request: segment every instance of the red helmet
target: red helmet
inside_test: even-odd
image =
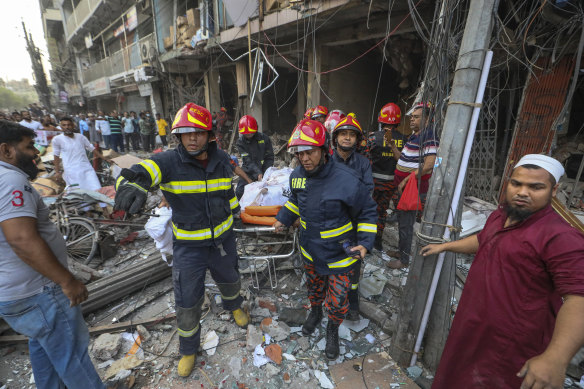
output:
[[[324,123],[324,125],[328,132],[331,133],[338,122],[342,119],[346,117],[345,113],[343,111],[339,110],[332,110],[328,115]]]
[[[204,107],[192,103],[188,103],[178,111],[172,125],[172,134],[177,134],[193,132],[210,131],[212,130],[212,120],[210,112]]]
[[[311,114],[311,119],[314,119],[321,116],[325,116],[326,117],[328,113],[328,109],[326,107],[319,105],[313,109],[313,110]]]
[[[419,102],[415,103],[412,109],[412,111],[419,108],[433,109],[433,104],[430,102]]]
[[[395,103],[389,103],[381,108],[378,118],[378,122],[381,123],[395,125],[399,124],[401,121],[401,110]]]
[[[225,107],[221,107],[220,110],[222,112],[226,112],[227,111]]]
[[[310,118],[313,110],[314,109],[309,107],[305,112],[304,114],[304,118],[306,119],[310,119]]]
[[[244,115],[240,120],[238,126],[240,135],[241,134],[253,134],[257,132],[258,130],[258,125],[256,119],[250,115]]]
[[[357,144],[359,143],[363,135],[363,132],[360,124],[354,116],[354,115],[349,114],[336,125],[332,133],[333,144],[336,145],[336,135],[342,130],[351,130],[357,132]]]
[[[302,119],[294,129],[288,143],[288,150],[293,153],[295,152],[302,151],[316,147],[324,147],[326,136],[326,130],[320,122],[308,119]]]

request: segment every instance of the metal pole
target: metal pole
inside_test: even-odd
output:
[[[469,132],[463,153],[462,165],[459,171],[455,189],[454,195],[448,216],[447,224],[451,226],[454,222],[454,214],[458,208],[468,165],[468,161],[473,143],[483,98],[491,63],[493,52],[489,51],[486,56],[481,76],[479,88],[475,102],[477,105],[474,109]],[[419,352],[426,328],[442,268],[444,262],[445,252],[439,254],[437,263],[431,285],[429,296],[425,306],[421,325],[418,333],[414,350],[410,364],[410,366],[414,366],[417,360],[417,353]],[[446,229],[443,236],[444,240],[449,240],[451,233],[450,229]]]
[[[468,133],[484,61],[490,40],[493,26],[493,14],[496,10],[495,0],[471,0],[456,67],[451,93],[443,127],[440,149],[441,164],[436,168],[432,176],[426,202],[421,230],[422,235],[434,237],[442,237],[450,213],[458,211],[449,208],[454,196],[456,182],[463,158],[461,151],[464,147]],[[437,258],[425,258],[418,254],[412,252],[412,260],[406,286],[400,302],[400,319],[391,349],[391,355],[401,365],[408,366],[411,360],[417,334],[421,326],[426,301],[430,291],[434,271],[437,264]],[[436,322],[438,328],[443,328],[440,338],[445,340],[449,326],[441,324],[450,321],[449,307],[433,313],[430,318],[431,322]],[[436,298],[442,298],[451,292],[454,280],[449,273],[446,283],[439,283]],[[433,345],[431,366],[437,365],[444,343],[440,341]],[[452,266],[445,265],[442,273],[452,270]],[[430,350],[427,346],[424,355],[428,355]]]

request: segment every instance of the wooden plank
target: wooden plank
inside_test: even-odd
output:
[[[105,333],[124,331],[130,328],[135,327],[138,325],[143,325],[145,326],[157,324],[176,319],[176,315],[174,312],[163,317],[144,319],[143,320],[119,322],[114,324],[92,327],[88,330],[91,335],[97,335]],[[12,335],[8,336],[0,336],[0,344],[6,344],[23,343],[28,341],[28,337],[21,335]]]
[[[556,197],[552,197],[552,206],[555,211],[566,221],[573,227],[580,231],[584,235],[584,225],[572,212],[565,208],[565,207]]]

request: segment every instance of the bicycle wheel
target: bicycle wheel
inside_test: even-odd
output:
[[[88,264],[94,256],[98,246],[98,232],[95,227],[90,221],[80,218],[70,218],[67,224],[61,227],[61,232],[63,233],[66,243],[68,255],[74,260],[83,264]]]

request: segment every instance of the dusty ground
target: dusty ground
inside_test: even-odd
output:
[[[143,359],[139,366],[131,370],[135,387],[165,388],[191,387],[204,388],[218,387],[281,388],[320,387],[314,372],[324,372],[330,380],[329,365],[349,360],[360,361],[366,354],[387,351],[390,340],[372,321],[358,332],[347,329],[341,342],[341,356],[337,361],[327,362],[323,351],[326,322],[311,337],[303,338],[299,328],[304,318],[297,317],[288,322],[286,337],[276,342],[290,360],[285,357],[279,366],[271,362],[260,367],[253,366],[254,354],[246,348],[247,331],[236,326],[229,313],[222,311],[218,290],[209,275],[206,281],[208,295],[211,303],[202,321],[202,340],[212,330],[218,335],[219,343],[213,356],[202,350],[197,357],[196,368],[189,378],[177,377],[176,370],[178,359],[178,337],[175,330],[175,321],[148,326],[150,337],[141,344]],[[282,312],[288,308],[300,308],[301,314],[307,310],[303,309],[308,301],[300,270],[278,270],[278,288],[270,289],[265,274],[259,278],[265,288],[257,289],[251,287],[251,274],[242,274],[242,288],[247,299],[246,306],[252,314],[252,324],[260,332],[259,322],[269,316],[276,322]],[[137,321],[145,319],[163,317],[174,312],[174,302],[171,279],[166,279],[144,287],[140,291],[86,316],[89,328],[128,320]],[[0,381],[8,388],[34,387],[26,344],[0,346]],[[105,276],[135,265],[155,250],[149,238],[143,237],[119,249],[118,254],[96,267]],[[405,281],[403,271],[385,271],[384,261],[377,251],[366,258],[366,263],[380,266],[388,281],[381,294],[370,297],[370,301],[376,302],[395,318],[400,287]],[[124,350],[119,351],[109,362],[94,358],[93,344],[98,336],[91,336],[90,353],[100,374],[104,379],[109,363],[124,357]],[[289,269],[299,264],[297,257],[277,265]],[[394,240],[394,230],[390,228],[387,233],[386,247]],[[244,261],[241,266],[244,273],[249,264]],[[127,383],[127,378],[117,384]]]

